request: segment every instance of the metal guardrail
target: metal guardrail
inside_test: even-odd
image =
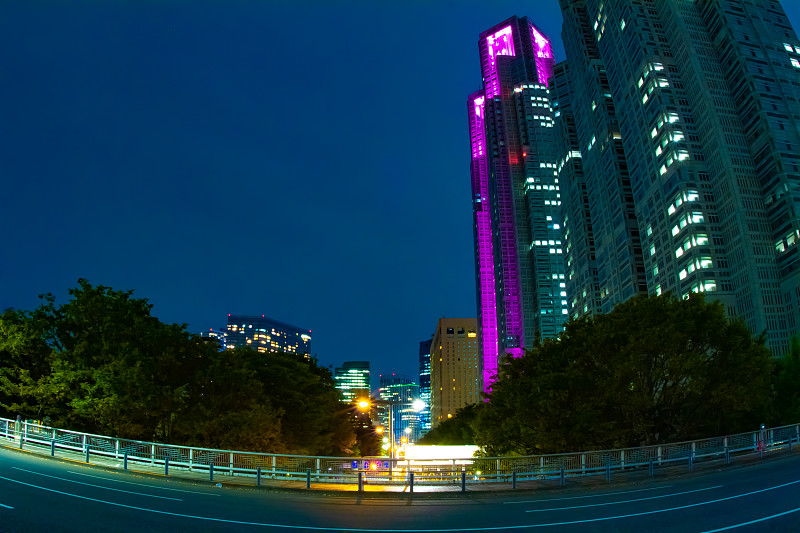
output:
[[[647,471],[652,477],[656,468],[684,466],[693,471],[695,463],[715,460],[729,463],[733,457],[743,455],[763,455],[785,449],[789,451],[800,444],[800,424],[762,429],[752,432],[656,446],[559,454],[510,457],[476,457],[422,460],[391,459],[384,457],[339,457],[286,455],[189,447],[138,441],[72,431],[45,426],[38,423],[0,418],[0,437],[21,448],[34,447],[43,451],[49,448],[52,457],[59,451],[82,454],[89,463],[92,455],[123,461],[125,469],[130,465],[145,465],[163,468],[168,475],[171,470],[207,473],[211,481],[216,476],[251,477],[259,486],[262,479],[305,481],[310,489],[311,482],[331,484],[357,484],[360,491],[363,484],[408,486],[412,491],[415,485],[460,485],[463,491],[468,484],[478,491],[483,483],[506,483],[515,488],[518,482],[533,481],[556,481],[562,484],[571,478],[603,477],[610,481],[613,475],[626,471]]]

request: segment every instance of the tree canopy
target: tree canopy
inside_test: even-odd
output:
[[[684,300],[664,295],[651,297],[639,296],[618,305],[611,313],[569,321],[559,339],[547,339],[519,358],[506,358],[487,401],[477,404],[466,420],[475,433],[474,440],[487,455],[532,454],[638,446],[693,439],[750,430],[771,419],[773,397],[770,380],[773,361],[763,337],[755,338],[741,321],[729,320],[720,302],[707,303],[700,294]],[[800,406],[796,377],[800,367],[797,358],[785,361],[783,387],[787,412]],[[460,412],[448,423],[456,427],[463,425]]]
[[[224,351],[219,345],[187,332],[185,325],[166,324],[151,315],[152,305],[145,299],[133,298],[133,291],[118,291],[81,280],[66,303],[56,306],[53,296],[45,296],[41,305],[33,312],[6,311],[0,318],[0,416],[48,419],[52,425],[113,436],[170,443],[282,453],[340,455],[358,451],[352,418],[346,405],[341,403],[330,372],[302,355],[278,353],[261,354],[247,347]]]

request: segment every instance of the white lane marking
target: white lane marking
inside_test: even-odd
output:
[[[423,532],[438,533],[464,531],[489,531],[536,528],[597,522],[648,515],[700,506],[746,496],[800,483],[800,480],[799,480],[751,492],[719,499],[671,508],[631,514],[581,520],[536,524],[499,526],[479,528],[417,529],[393,529],[335,528],[339,531],[383,533],[419,533]],[[300,530],[319,530],[330,531],[331,527],[311,526],[300,526],[242,521],[176,513],[134,506],[92,498],[35,485],[1,476],[0,479],[51,492],[86,500],[119,507],[165,515],[203,520],[222,523]]]
[[[6,508],[9,509],[13,509],[15,508],[1,503],[0,502],[0,507]]]
[[[184,501],[178,498],[175,498],[155,495],[130,491],[93,484],[83,482],[46,474],[33,471],[17,467],[11,467],[14,469],[36,475],[69,482],[92,487],[100,488],[106,490],[121,492],[135,495],[139,495],[148,497],[178,501]]]
[[[109,477],[98,476],[75,471],[66,471],[69,473],[82,476],[120,483],[124,483],[156,489],[204,495],[218,497],[222,494],[181,489],[168,487],[162,487],[124,480],[117,479]]]
[[[800,507],[791,510],[758,519],[729,526],[713,530],[706,531],[705,533],[715,533],[736,528],[754,524],[757,523],[776,518],[800,511]]]
[[[632,490],[590,495],[558,498],[550,498],[535,500],[502,502],[505,504],[540,503],[544,503],[548,502],[578,499],[584,499],[618,495],[621,494],[649,491],[671,488],[674,485],[667,485],[665,486]]]
[[[716,489],[723,487],[722,485],[705,488],[663,495],[617,501],[584,505],[564,507],[539,509],[530,510],[524,511],[529,513],[534,512],[556,511],[605,506],[612,505],[658,499],[687,494],[699,492]]]

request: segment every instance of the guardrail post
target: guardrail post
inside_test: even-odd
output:
[[[462,470],[461,475],[461,491],[464,492],[465,492],[466,488],[466,472]]]
[[[128,451],[125,451],[124,454],[124,470],[128,471],[127,470],[128,456]]]
[[[358,474],[358,492],[362,492],[363,490],[363,472],[359,471]]]
[[[661,466],[662,458],[662,446],[658,446],[657,451],[657,455],[659,466]]]
[[[560,469],[560,485],[563,486],[565,485],[565,471],[563,465]]]
[[[584,453],[582,454],[581,455],[581,471],[582,475],[585,475],[585,468],[586,460],[585,462],[586,456],[586,454]]]
[[[649,477],[653,477],[654,475],[654,462],[653,458],[650,458],[649,461]]]
[[[168,476],[169,474],[169,458],[167,455],[164,460],[165,472],[165,476]]]
[[[624,468],[625,464],[625,450],[623,449],[624,450],[620,450],[620,463],[622,468]]]
[[[607,463],[606,475],[606,479],[609,483],[611,480],[611,464],[610,459]]]
[[[85,449],[86,453],[86,461],[84,461],[88,464],[90,461],[90,447],[88,443],[87,444]]]
[[[155,444],[151,444],[151,449],[150,453],[151,457],[151,464],[154,465],[155,463]]]
[[[694,454],[693,450],[690,450],[689,455],[689,470],[692,471],[693,471],[694,467],[693,466],[693,460]]]
[[[119,439],[115,439],[115,460],[118,460],[119,456]]]
[[[232,451],[229,455],[229,470],[231,477],[233,474],[233,465],[234,463],[233,458],[233,454]]]
[[[276,457],[274,454],[272,457],[272,478],[275,479],[276,479]]]
[[[256,478],[257,482],[257,486],[261,486],[261,466],[257,467]]]
[[[725,453],[726,465],[730,464],[730,451],[728,447],[726,445],[725,448]]]
[[[212,460],[209,464],[209,467],[210,481],[213,482],[214,468],[214,464]]]
[[[512,489],[516,489],[517,480],[517,476],[516,472],[513,472],[512,475]]]
[[[412,494],[414,491],[414,473],[415,472],[411,471],[409,473],[409,489]]]
[[[320,467],[321,467],[319,458],[317,458],[316,461],[316,480],[319,481],[320,479]]]
[[[55,441],[54,437],[51,441],[51,457],[54,457],[55,451]]]
[[[189,448],[189,456],[188,460],[189,464],[189,471],[191,472],[193,469],[193,448]]]
[[[305,488],[310,489],[311,487],[311,469],[307,469],[307,475],[306,477],[307,487]]]

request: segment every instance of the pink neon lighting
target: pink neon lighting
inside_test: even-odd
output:
[[[512,27],[509,25],[486,37],[487,48],[488,52],[488,67],[489,71],[486,77],[485,86],[486,97],[491,98],[501,93],[497,76],[496,57],[501,55],[508,56],[514,56],[515,52],[514,48]]]
[[[483,377],[484,391],[488,393],[491,389],[491,384],[496,378],[498,370],[497,363],[499,349],[498,338],[492,229],[490,208],[488,203],[489,189],[489,175],[487,166],[484,119],[485,95],[479,95],[474,98],[470,107],[470,129],[472,149],[472,163],[471,168],[473,196],[474,200],[473,207],[477,236],[476,246],[478,274],[481,338],[483,362]]]
[[[539,83],[547,85],[548,80],[552,75],[554,61],[551,43],[533,24],[529,22],[530,31],[536,58],[537,75]]]

